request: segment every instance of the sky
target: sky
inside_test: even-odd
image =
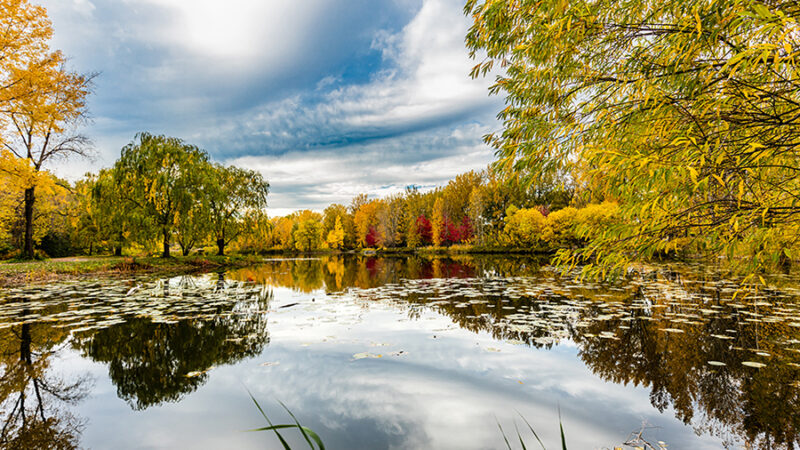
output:
[[[52,46],[65,52],[74,71],[99,73],[89,104],[92,122],[84,131],[96,144],[92,160],[71,160],[50,168],[60,176],[75,180],[85,173],[113,165],[123,147],[140,131],[179,137],[206,150],[214,161],[260,171],[271,184],[268,213],[277,216],[299,209],[323,210],[330,203],[348,204],[354,195],[385,196],[413,185],[426,189],[443,184],[461,172],[484,169],[493,159],[493,151],[482,142],[482,135],[500,128],[495,118],[503,100],[487,94],[491,79],[470,79],[469,70],[476,63],[469,58],[463,42],[470,21],[462,12],[463,0],[250,0],[38,0],[47,8],[55,30]]]

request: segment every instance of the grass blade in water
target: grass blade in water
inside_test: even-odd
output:
[[[267,422],[271,426],[265,428],[264,431],[268,431],[269,430],[274,431],[285,450],[291,450],[288,444],[283,437],[278,431],[278,428],[284,428],[284,426],[274,426],[250,391],[248,389],[248,393],[258,409]]]
[[[508,449],[508,450],[512,450],[512,448],[504,431],[498,419],[496,418],[495,418],[499,429],[500,429],[502,435]]]
[[[317,444],[320,450],[325,450],[324,444],[322,442],[321,438],[314,432],[310,429],[301,425],[298,420],[295,416],[288,408],[283,402],[279,401],[282,407],[285,409],[295,422],[295,423],[312,450],[314,450],[314,446],[311,441],[312,438]]]
[[[517,411],[518,414],[526,424],[542,448],[542,450],[546,450],[546,449],[543,443],[536,432],[535,432],[533,428],[523,415]]]

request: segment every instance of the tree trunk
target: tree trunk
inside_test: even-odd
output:
[[[191,247],[189,246],[185,246],[187,247],[182,247],[182,255],[184,256],[188,256],[191,250]]]
[[[114,246],[114,256],[116,256],[121,257],[123,248],[124,235],[122,231],[118,231],[118,241],[117,245]]]
[[[165,258],[169,258],[170,256],[170,249],[169,234],[168,230],[164,229],[163,232],[163,250],[162,257]]]
[[[23,254],[26,259],[34,259],[33,231],[33,217],[35,197],[34,186],[26,189],[24,193],[25,233]]]
[[[93,250],[93,244],[94,243],[90,242],[89,247],[89,256],[92,256]]]
[[[218,250],[218,256],[224,256],[224,251],[225,243],[224,239],[217,239],[216,244],[217,242]]]

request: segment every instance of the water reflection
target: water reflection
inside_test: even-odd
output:
[[[662,270],[620,288],[560,281],[551,273],[538,271],[535,261],[516,259],[339,258],[335,257],[312,260],[284,260],[231,274],[234,279],[247,279],[309,292],[325,288],[331,295],[349,289],[348,295],[370,302],[388,302],[407,310],[409,319],[418,317],[422,308],[433,308],[464,330],[491,333],[496,339],[527,344],[539,348],[549,348],[566,339],[577,343],[580,359],[598,376],[607,381],[650,388],[650,403],[661,412],[672,407],[678,420],[693,426],[697,433],[718,436],[725,445],[743,444],[759,448],[793,448],[800,443],[800,314],[796,298],[775,291],[736,301],[733,286],[715,275],[688,268]],[[789,292],[797,284],[783,283]],[[521,272],[534,278],[519,278]]]
[[[255,367],[260,371],[256,381],[276,388],[272,394],[292,404],[296,412],[308,411],[309,424],[338,433],[328,441],[348,448],[369,441],[372,447],[426,447],[444,441],[428,424],[447,414],[442,408],[455,386],[463,405],[477,405],[470,422],[448,424],[456,435],[460,426],[485,426],[488,443],[496,431],[490,413],[477,406],[489,404],[499,412],[523,396],[484,374],[515,370],[513,388],[521,387],[523,378],[560,392],[559,358],[564,358],[588,376],[580,381],[598,390],[613,382],[620,393],[635,386],[650,392],[647,410],[675,414],[667,428],[690,426],[700,435],[713,436],[725,445],[764,448],[794,447],[800,443],[800,310],[796,279],[781,277],[781,292],[771,291],[744,299],[735,297],[733,285],[697,267],[672,267],[635,277],[619,287],[563,279],[531,257],[425,257],[383,258],[356,256],[333,256],[313,259],[277,259],[258,267],[228,273],[154,280],[122,280],[0,291],[0,331],[3,335],[2,413],[7,422],[1,443],[19,442],[20,436],[77,442],[80,422],[53,403],[80,399],[77,384],[59,382],[46,372],[55,349],[66,347],[84,358],[104,364],[118,395],[135,411],[186,399],[203,384],[211,384],[217,369],[227,365],[237,381]],[[514,361],[486,356],[501,344],[515,348]],[[569,399],[591,415],[601,414],[593,400],[574,396]],[[61,393],[40,404],[30,401],[43,386]],[[240,383],[219,394],[221,399],[244,394]],[[624,436],[639,423],[624,423]],[[26,414],[19,413],[20,397],[25,399]],[[247,365],[245,359],[258,356],[262,359]],[[363,353],[384,358],[355,358]],[[270,385],[263,372],[275,375]],[[589,422],[609,424],[595,416]],[[451,332],[460,339],[443,339]],[[348,335],[339,342],[335,332]],[[426,416],[413,412],[424,407]],[[547,365],[538,370],[533,361]],[[261,365],[282,360],[281,365]],[[419,391],[428,399],[420,403]],[[553,380],[540,379],[547,372]],[[232,429],[248,426],[237,422]]]
[[[538,273],[542,263],[541,259],[517,256],[486,256],[477,258],[466,255],[446,258],[413,256],[388,258],[347,255],[337,255],[318,258],[296,258],[276,259],[260,266],[233,271],[227,275],[230,279],[291,288],[301,292],[309,293],[323,288],[328,292],[339,292],[352,288],[368,289],[409,279],[470,278],[478,276],[511,277],[530,276]]]
[[[269,342],[266,312],[272,299],[272,290],[235,302],[218,304],[206,309],[202,319],[182,318],[186,315],[193,316],[195,311],[177,314],[167,321],[155,322],[150,318],[132,318],[121,324],[90,333],[78,334],[72,345],[92,360],[108,364],[109,377],[117,388],[118,396],[128,402],[132,408],[140,410],[169,401],[179,401],[182,396],[195,390],[207,380],[207,371],[215,366],[234,363],[242,359],[258,355]],[[219,296],[229,289],[235,291],[235,287],[229,286],[220,275],[217,282],[199,286],[191,277],[181,277],[176,283],[166,279],[160,283],[161,293],[164,297],[191,295],[202,299],[208,296],[210,289]]]
[[[88,376],[70,380],[63,379],[50,368],[49,360],[67,336],[63,330],[39,323],[34,324],[31,319],[36,316],[25,306],[26,300],[22,297],[18,303],[20,323],[5,327],[0,333],[0,411],[2,419],[2,429],[0,433],[0,447],[12,449],[46,448],[57,449],[78,448],[83,421],[71,413],[68,406],[76,404],[86,396],[92,383]]]

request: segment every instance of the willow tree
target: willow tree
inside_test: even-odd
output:
[[[498,169],[524,178],[529,184],[553,175],[568,178],[593,195],[619,201],[621,222],[603,230],[581,251],[561,255],[561,262],[597,261],[587,270],[602,277],[620,271],[634,258],[644,258],[682,246],[720,256],[753,276],[760,269],[786,261],[800,236],[800,152],[800,87],[798,70],[800,5],[791,1],[720,0],[468,1],[464,10],[475,20],[465,40],[473,56],[483,58],[472,72],[473,77],[499,72],[490,92],[505,95],[507,107],[499,113],[504,129],[485,138],[496,149]]]
[[[177,138],[155,135],[143,132],[136,135],[136,138],[122,149],[120,157],[114,167],[114,179],[119,187],[118,193],[125,202],[120,206],[138,217],[140,238],[160,238],[163,246],[162,257],[170,257],[171,238],[178,223],[199,200],[203,183],[202,175],[209,163],[207,154],[198,148],[188,144]]]
[[[90,91],[91,76],[77,74],[65,68],[65,58],[60,52],[51,50],[48,43],[52,36],[53,30],[44,8],[30,4],[25,0],[1,0],[0,5],[0,111],[3,128],[2,144],[17,157],[26,161],[35,172],[40,171],[46,163],[73,154],[86,155],[90,142],[86,137],[76,133],[77,126],[87,117],[86,98]],[[33,258],[36,183],[29,183],[24,190],[24,256]]]
[[[218,255],[224,255],[225,246],[240,235],[245,229],[246,223],[243,219],[249,211],[262,210],[267,207],[267,197],[269,190],[269,184],[259,172],[233,166],[225,167],[221,165],[212,165],[207,173],[204,203],[208,207],[210,227],[218,249]]]

